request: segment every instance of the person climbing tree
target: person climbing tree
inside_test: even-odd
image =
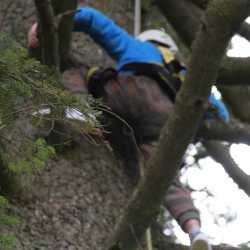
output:
[[[136,38],[130,35],[109,18],[97,10],[89,7],[78,8],[74,16],[74,31],[85,32],[98,44],[117,62],[116,69],[108,69],[92,68],[85,78],[89,92],[96,98],[102,98],[104,103],[109,109],[105,112],[102,122],[106,131],[111,132],[106,134],[113,147],[125,164],[125,168],[130,175],[142,178],[143,167],[141,163],[147,161],[151,158],[157,143],[161,129],[174,108],[175,97],[186,74],[186,67],[178,58],[179,49],[175,42],[168,34],[161,30],[150,30],[143,32]],[[184,231],[188,234],[191,241],[191,250],[210,250],[211,246],[205,234],[201,232],[200,214],[194,205],[189,192],[176,177],[166,194],[165,205]],[[229,114],[223,102],[217,99],[211,94],[208,98],[209,110],[203,119],[219,119],[225,122],[229,122]],[[33,24],[28,34],[28,47],[33,49],[39,46],[37,35],[37,24]]]

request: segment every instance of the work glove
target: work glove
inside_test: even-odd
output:
[[[221,120],[226,123],[230,122],[229,121],[230,116],[228,111],[224,103],[219,99],[215,98],[216,97],[212,94],[211,94],[208,99],[209,105],[208,111],[205,116],[206,119],[212,119],[216,118]]]

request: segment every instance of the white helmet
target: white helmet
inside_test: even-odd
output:
[[[159,43],[167,46],[168,48],[169,46],[170,51],[174,52],[178,52],[178,48],[176,44],[172,38],[166,33],[164,31],[160,30],[151,29],[143,32],[137,36],[137,40],[138,39],[142,41],[151,41]]]

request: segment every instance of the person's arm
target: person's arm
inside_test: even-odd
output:
[[[222,100],[215,97],[213,93],[211,93],[208,98],[208,101],[209,105],[208,110],[205,114],[205,119],[211,119],[218,118],[222,120],[226,123],[228,123],[230,119],[230,115],[228,110],[226,106]],[[183,67],[178,74],[178,76],[182,83],[183,82],[184,82],[186,75],[187,71],[186,68]]]
[[[143,62],[149,62],[162,63],[162,59],[161,55],[159,51],[156,47],[151,44],[147,42],[142,42],[136,39],[112,21],[111,19],[100,12],[99,11],[89,7],[79,8],[74,17],[74,31],[84,32],[91,36],[93,40],[103,47],[107,52],[110,56],[118,62],[118,66],[127,63],[134,61]]]
[[[115,60],[119,60],[119,59],[126,50],[128,43],[134,42],[134,38],[131,36],[124,30],[117,25],[109,18],[97,10],[89,7],[79,8],[74,17],[74,31],[84,32],[91,36],[95,42],[101,45]]]
[[[29,30],[27,36],[27,40],[28,44],[27,45],[29,49],[34,49],[38,47],[39,45],[39,41],[37,36],[37,32],[38,24],[37,22],[33,24]]]
[[[220,118],[222,120],[226,123],[228,123],[230,119],[230,115],[228,110],[226,106],[225,105],[222,100],[218,99],[212,94],[211,93],[208,99],[210,105],[212,106],[209,108],[213,110],[207,112],[206,114],[206,118],[208,119],[212,119],[216,117]]]

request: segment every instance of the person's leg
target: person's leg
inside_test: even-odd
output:
[[[166,195],[165,204],[166,207],[170,213],[177,221],[179,225],[180,225],[184,232],[189,233],[194,228],[192,227],[199,228],[200,228],[200,217],[199,212],[195,207],[193,203],[192,199],[190,195],[190,191],[182,185],[178,179],[177,177],[173,182],[171,186],[169,188]]]
[[[172,185],[169,188],[166,195],[165,204],[164,204],[172,216],[176,219],[178,223],[181,227],[184,232],[188,234],[191,242],[191,250],[211,250],[211,247],[205,234],[201,232],[201,225],[199,212],[196,207],[195,207],[190,194],[190,191],[182,185],[178,178],[175,178]],[[153,142],[152,143],[144,144],[140,146],[140,147],[144,160],[149,160],[152,156],[157,145],[157,143]]]
[[[129,130],[129,128],[122,122],[118,119],[110,116],[107,118],[108,124],[104,128],[107,132],[105,136],[111,145],[116,155],[121,161],[124,166],[124,170],[127,175],[133,179],[135,183],[139,180],[140,175],[140,171],[139,152],[134,136],[133,131]]]
[[[173,183],[170,187],[167,193],[166,198],[166,202],[165,204],[171,215],[176,219],[178,223],[181,227],[184,232],[188,234],[191,242],[191,250],[211,250],[211,246],[206,235],[201,232],[201,225],[199,212],[194,205],[191,197],[190,192],[187,188],[183,187],[177,177]]]

